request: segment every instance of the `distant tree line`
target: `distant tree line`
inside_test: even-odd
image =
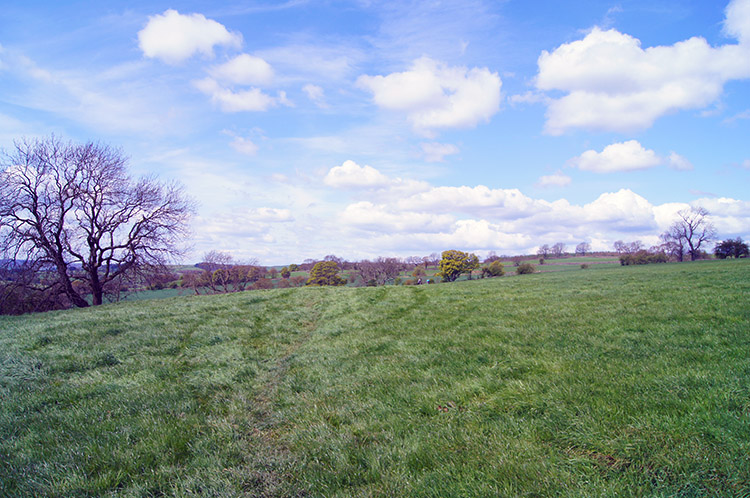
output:
[[[66,143],[54,137],[16,142],[14,150],[0,157],[0,314],[19,313],[103,304],[135,291],[181,287],[197,294],[218,294],[256,289],[332,285],[370,286],[432,283],[437,278],[450,283],[465,275],[467,279],[504,276],[503,258],[491,251],[481,264],[476,254],[453,249],[425,256],[389,257],[350,261],[332,254],[279,268],[263,266],[256,260],[235,261],[230,254],[210,250],[195,267],[177,273],[166,264],[181,255],[180,244],[195,206],[178,184],[158,182],[154,177],[131,178],[127,171],[127,159],[119,149],[97,143]],[[708,257],[706,246],[717,237],[706,209],[692,208],[679,211],[675,221],[660,237],[661,243],[648,249],[639,241],[613,243],[622,265],[692,260]],[[717,259],[748,257],[748,246],[739,238],[718,242],[712,250]],[[536,252],[541,265],[546,258],[560,258],[568,255],[565,242],[541,245]],[[535,267],[520,256],[512,258],[517,274],[536,272]],[[575,245],[575,256],[591,254],[591,243],[584,241]],[[434,277],[428,278],[428,268],[435,268]]]

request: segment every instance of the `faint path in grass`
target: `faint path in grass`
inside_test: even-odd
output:
[[[690,264],[607,268],[414,287],[289,289],[154,301],[21,317],[0,317],[0,496],[119,496],[309,497],[540,496],[750,496],[750,365],[747,352],[750,348],[750,260]]]
[[[249,418],[249,425],[243,436],[250,451],[246,457],[250,469],[236,469],[235,476],[243,481],[243,490],[254,497],[262,498],[298,496],[306,496],[305,490],[293,486],[291,472],[295,465],[295,458],[286,444],[281,441],[278,434],[279,426],[285,422],[276,405],[277,391],[289,371],[290,365],[299,350],[308,342],[318,326],[321,313],[323,292],[314,291],[295,294],[302,297],[303,318],[295,325],[300,330],[294,341],[290,342],[281,353],[258,378],[260,386],[248,406]]]

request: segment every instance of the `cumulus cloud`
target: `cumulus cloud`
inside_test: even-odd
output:
[[[409,120],[417,131],[427,134],[438,128],[460,128],[475,127],[478,123],[488,121],[499,110],[502,82],[497,73],[492,73],[486,68],[451,67],[427,57],[423,57],[416,60],[408,71],[376,76],[363,75],[358,78],[357,85],[373,94],[373,100],[380,108],[406,113]]]
[[[213,103],[219,106],[222,111],[227,112],[258,111],[265,111],[273,107],[280,105],[292,105],[286,96],[285,92],[281,91],[274,97],[265,93],[260,88],[253,88],[235,91],[224,87],[215,80],[211,78],[205,78],[194,83],[195,87],[205,94],[210,96]]]
[[[601,194],[596,200],[582,207],[583,216],[579,219],[574,218],[567,223],[585,223],[595,225],[601,229],[604,225],[610,230],[630,231],[635,230],[649,230],[657,228],[656,221],[654,217],[654,206],[644,198],[628,189],[622,189],[617,192]]]
[[[223,64],[211,67],[208,72],[214,79],[234,84],[245,85],[266,85],[272,82],[274,75],[272,67],[263,59],[246,54],[241,54],[231,59]]]
[[[724,24],[724,29],[725,33],[743,43],[750,42],[750,1],[746,0],[732,0],[726,9],[726,18]]]
[[[473,203],[467,198],[460,207],[448,202],[437,202],[438,198],[446,199],[455,198],[455,191],[449,193],[439,186],[427,192],[413,195],[403,201],[383,202],[358,201],[347,206],[338,219],[342,226],[368,232],[368,242],[384,247],[458,247],[468,249],[491,249],[505,251],[529,250],[541,240],[562,240],[571,242],[596,239],[603,250],[619,239],[653,240],[673,222],[675,213],[689,205],[679,203],[655,206],[641,196],[627,189],[604,193],[590,203],[577,206],[563,199],[552,202],[527,198],[526,203],[519,203],[512,216],[505,213],[508,203],[499,192],[480,185],[473,187],[464,187],[463,192],[487,192],[482,201]],[[748,227],[747,202],[730,200],[715,202],[709,207],[721,212],[721,218],[727,226]],[[423,202],[427,196],[436,202],[428,203]],[[495,209],[487,209],[493,200]]]
[[[394,211],[386,206],[373,204],[367,201],[362,201],[347,206],[341,214],[340,221],[348,226],[370,231],[395,233],[412,232],[417,231],[423,233],[435,233],[450,230],[455,219],[451,215],[402,211]]]
[[[200,14],[194,14],[184,15],[172,9],[167,9],[163,14],[150,16],[147,24],[142,30],[138,32],[139,46],[146,57],[159,59],[170,64],[175,64],[183,61],[198,53],[208,57],[212,57],[214,47],[218,45],[233,47],[239,47],[242,42],[242,36],[237,33],[230,32],[223,25]]]
[[[412,195],[398,201],[398,208],[408,210],[419,210],[433,212],[460,212],[493,216],[499,219],[511,218],[522,214],[527,216],[533,213],[550,209],[549,204],[542,201],[536,201],[524,195],[517,189],[491,189],[483,185],[472,187],[467,186],[453,187],[434,187],[429,190]]]
[[[693,164],[689,160],[673,151],[669,154],[668,160],[669,166],[673,169],[681,171],[690,171],[694,169]]]
[[[614,29],[604,30],[595,27],[583,39],[561,45],[551,52],[543,51],[538,60],[537,89],[544,91],[562,91],[567,95],[551,100],[547,109],[545,132],[555,135],[577,128],[626,132],[650,127],[654,121],[663,115],[683,110],[704,108],[718,99],[727,81],[750,78],[750,0],[735,0],[727,7],[725,31],[741,43],[712,47],[703,38],[695,37],[671,45],[642,48],[640,40]]]
[[[428,162],[443,162],[446,155],[453,155],[459,153],[459,149],[455,145],[435,142],[429,143],[422,143],[421,146],[424,158]]]
[[[609,173],[621,171],[629,171],[650,168],[659,165],[663,160],[652,150],[645,149],[636,139],[625,142],[612,144],[606,147],[600,152],[593,150],[587,150],[582,155],[570,160],[569,164],[580,169],[600,173]]]
[[[389,185],[391,181],[388,177],[380,172],[376,169],[368,165],[360,166],[353,161],[347,160],[342,165],[331,168],[324,178],[324,183],[329,186],[336,188],[377,188]]]
[[[570,177],[564,174],[560,171],[558,171],[551,175],[547,175],[540,177],[536,185],[543,188],[550,187],[563,187],[569,185],[572,181]]]

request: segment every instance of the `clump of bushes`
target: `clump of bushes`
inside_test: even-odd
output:
[[[505,273],[504,267],[500,260],[493,260],[489,265],[482,268],[482,277],[496,277],[503,276]]]
[[[668,256],[663,252],[651,253],[645,250],[641,250],[630,254],[625,254],[620,257],[620,262],[622,266],[631,265],[639,265],[657,263],[666,263],[668,260]]]
[[[534,265],[529,263],[524,263],[519,265],[516,269],[516,274],[520,275],[523,274],[529,274],[533,273],[537,270],[536,269]]]
[[[580,265],[581,269],[589,269],[590,267],[590,265],[586,263],[583,263]]]

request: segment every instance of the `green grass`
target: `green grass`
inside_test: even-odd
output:
[[[661,496],[748,496],[750,483],[750,260],[588,269],[415,287],[347,288],[304,288],[145,301],[0,320],[0,496]]]

